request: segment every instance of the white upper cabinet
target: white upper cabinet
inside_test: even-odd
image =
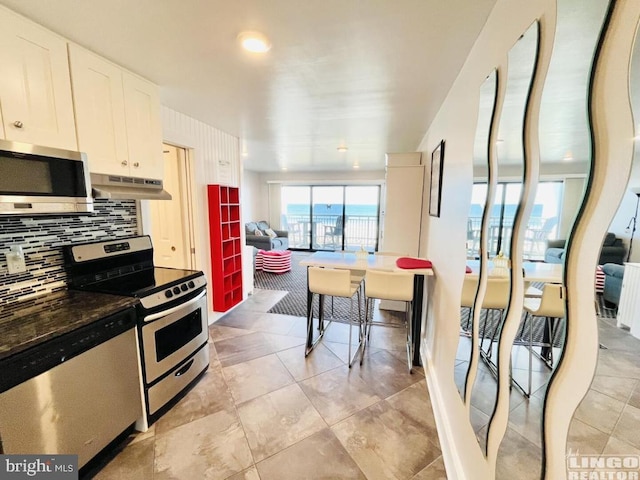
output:
[[[79,149],[87,153],[90,171],[94,173],[110,174],[158,179],[163,179],[162,135],[161,128],[159,95],[157,86],[120,68],[116,65],[74,44],[69,44],[69,52]]]
[[[163,175],[162,131],[158,88],[154,84],[123,71],[123,81],[129,157],[132,176],[138,176],[161,179]]]
[[[2,71],[0,78],[0,106],[5,138],[9,140],[72,150],[77,150],[66,44],[64,39],[10,11],[0,7],[0,64]]]

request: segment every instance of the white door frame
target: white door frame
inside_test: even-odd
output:
[[[194,218],[195,213],[193,201],[194,180],[193,149],[179,145],[169,141],[163,141],[163,145],[171,145],[184,153],[178,156],[184,158],[180,166],[182,173],[180,177],[184,192],[180,201],[183,208],[187,213],[187,231],[185,237],[189,254],[187,258],[189,269],[196,269],[197,261],[195,243]],[[137,201],[138,211],[138,230],[144,235],[151,235],[152,230],[151,219],[151,214],[149,201],[143,200]]]

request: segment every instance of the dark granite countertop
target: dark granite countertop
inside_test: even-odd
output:
[[[71,290],[67,290],[44,295],[40,297],[16,304],[11,304],[11,313],[0,311],[0,359],[4,358],[69,332],[139,303],[137,298],[98,293]]]

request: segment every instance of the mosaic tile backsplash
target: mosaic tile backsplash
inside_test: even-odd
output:
[[[66,289],[67,277],[63,263],[62,246],[74,243],[81,243],[134,235],[138,234],[136,201],[130,200],[117,201],[97,199],[94,202],[94,213],[90,215],[17,217],[7,216],[0,216],[0,315],[8,312],[17,300],[23,301],[32,298],[36,298],[46,293]],[[25,256],[27,272],[9,275],[7,267],[6,254],[14,244],[22,245]]]

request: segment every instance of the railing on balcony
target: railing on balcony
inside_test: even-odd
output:
[[[554,237],[557,221],[556,217],[547,218],[535,217],[530,219],[525,234],[523,249],[523,259],[528,260],[543,260],[548,239]],[[512,234],[513,218],[504,218],[501,226],[498,218],[490,218],[488,245],[489,256],[497,255],[501,250],[506,256],[510,256],[510,241]],[[469,217],[467,225],[467,257],[472,258],[479,258],[481,217]],[[498,239],[501,238],[500,245]]]
[[[378,217],[367,215],[346,215],[346,220],[341,227],[339,220],[341,215],[314,215],[311,221],[307,215],[285,215],[285,223],[289,233],[289,243],[291,248],[311,248],[315,250],[343,250],[343,237],[344,237],[344,250],[358,250],[362,247],[369,252],[375,251],[378,235]],[[310,242],[313,237],[313,243]]]

